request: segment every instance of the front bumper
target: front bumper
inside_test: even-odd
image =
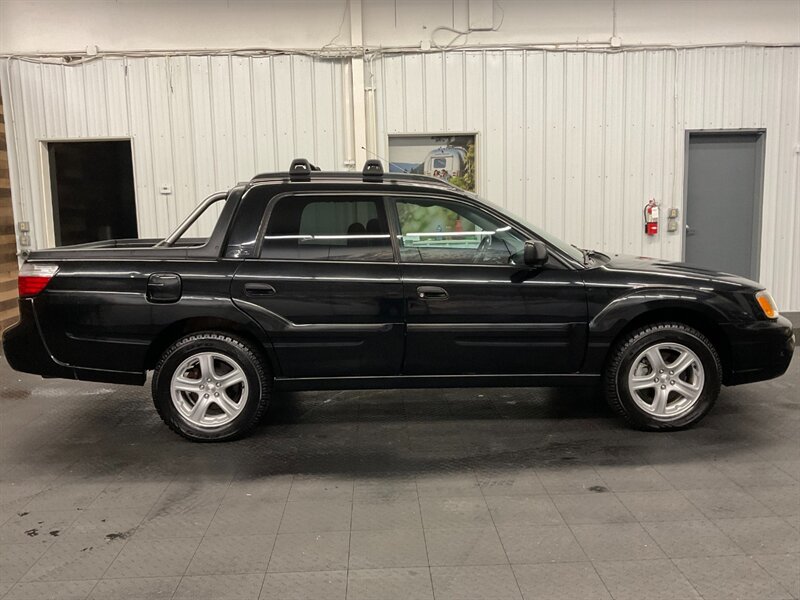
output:
[[[730,342],[730,354],[729,369],[723,382],[727,385],[736,385],[775,378],[785,373],[791,361],[796,341],[791,321],[780,315],[776,320],[764,321],[754,321],[746,323],[731,323],[723,326],[727,337]]]

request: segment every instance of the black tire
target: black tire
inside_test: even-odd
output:
[[[722,368],[719,354],[708,338],[695,329],[684,324],[671,322],[665,322],[645,326],[627,334],[613,347],[604,377],[604,386],[606,399],[611,408],[636,429],[651,431],[667,431],[687,428],[697,423],[709,412],[715,403],[720,392]],[[628,375],[637,356],[646,349],[657,343],[674,343],[683,345],[695,353],[704,370],[704,378],[702,391],[694,404],[686,413],[674,418],[658,418],[639,407],[633,398],[628,383]]]
[[[211,331],[192,334],[181,338],[165,350],[155,368],[152,383],[152,394],[156,409],[162,420],[175,432],[193,441],[210,442],[228,441],[244,436],[255,427],[266,411],[271,389],[272,378],[264,359],[248,342],[229,334]],[[237,401],[245,403],[238,415],[229,422],[219,426],[200,427],[189,421],[179,411],[173,402],[171,388],[173,376],[182,363],[193,356],[203,352],[213,352],[235,362],[241,369],[246,379],[247,389],[246,397],[240,396]]]

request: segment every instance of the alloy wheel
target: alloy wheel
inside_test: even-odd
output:
[[[669,342],[651,345],[639,353],[632,363],[628,375],[628,388],[632,398],[639,408],[656,419],[667,421],[680,418],[694,408],[703,391],[705,375],[702,363],[696,353],[682,344]]]
[[[244,409],[248,396],[248,384],[243,368],[232,358],[217,352],[200,352],[189,357],[180,364],[172,376],[170,387],[172,403],[181,416],[190,423],[200,428],[216,428],[227,424],[234,420]]]

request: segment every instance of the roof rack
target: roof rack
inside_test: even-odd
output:
[[[365,162],[361,174],[357,171],[328,171],[322,172],[320,168],[310,163],[307,159],[299,158],[292,161],[289,172],[264,172],[256,174],[249,182],[254,182],[272,179],[285,181],[288,175],[290,181],[307,182],[313,179],[326,180],[356,180],[360,179],[365,182],[377,183],[388,180],[401,183],[406,182],[423,182],[427,184],[434,184],[442,187],[455,188],[453,184],[437,178],[420,174],[392,172],[385,172],[381,160],[370,159]]]
[[[365,163],[362,172],[363,181],[372,181],[382,179],[384,174],[383,166],[380,160],[374,159],[368,159]]]
[[[291,181],[292,180],[306,180],[310,179],[310,173],[313,171],[320,171],[320,168],[312,164],[306,158],[297,158],[292,161],[289,171]]]

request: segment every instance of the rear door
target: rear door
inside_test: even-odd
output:
[[[403,349],[402,283],[391,243],[384,204],[381,197],[309,192],[277,195],[268,202],[260,252],[256,258],[244,259],[232,282],[232,296],[239,307],[259,322],[271,338],[284,377],[320,377],[397,375],[400,371]]]
[[[574,372],[579,368],[584,354],[586,325],[586,302],[583,282],[576,273],[552,257],[546,268],[535,270],[513,263],[511,257],[522,250],[526,236],[505,221],[471,204],[451,199],[417,196],[396,196],[391,199],[399,249],[407,317],[406,350],[402,373],[412,375],[475,374],[549,374]]]

